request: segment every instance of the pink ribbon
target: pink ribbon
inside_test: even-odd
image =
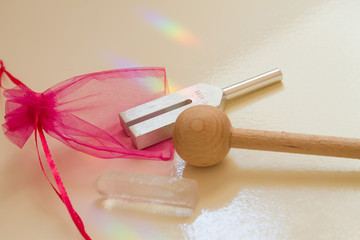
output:
[[[85,230],[84,224],[72,205],[69,198],[55,164],[53,160],[46,140],[43,131],[41,124],[38,120],[39,120],[39,115],[42,112],[38,109],[32,109],[34,110],[27,113],[30,114],[30,118],[34,118],[33,131],[35,128],[35,139],[37,150],[37,152],[41,168],[46,178],[51,185],[54,190],[67,208],[70,215],[72,219],[82,236],[87,240],[91,239]],[[23,90],[29,94],[29,99],[37,100],[39,99],[39,95],[32,91],[23,83],[19,80],[14,77],[6,70],[2,61],[0,59],[0,87],[4,88],[1,83],[2,75],[5,73],[13,83]],[[47,175],[44,169],[40,155],[38,144],[37,134],[39,134],[45,155],[49,166],[51,170],[57,186],[59,191],[53,185]],[[18,123],[15,122],[7,124],[15,128]],[[23,141],[29,137],[29,133],[21,140]]]

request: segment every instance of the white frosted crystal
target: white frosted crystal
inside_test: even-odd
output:
[[[191,179],[175,177],[150,175],[133,173],[117,172],[107,172],[100,176],[95,183],[95,189],[104,197],[110,199],[104,202],[104,207],[108,208],[113,206],[127,204],[126,208],[135,208],[149,212],[169,215],[184,216],[191,216],[199,197],[198,192],[198,185],[196,181]]]

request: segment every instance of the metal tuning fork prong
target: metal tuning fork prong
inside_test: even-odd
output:
[[[225,100],[239,96],[273,84],[282,80],[282,73],[280,69],[274,69],[272,70],[251,78],[240,82],[222,89],[217,87],[202,83],[197,84],[138,106],[129,109],[120,113],[120,122],[122,127],[126,133],[131,139],[136,148],[141,149],[145,148],[172,137],[173,127],[178,116],[181,112],[190,107],[196,105],[204,104],[222,108]]]

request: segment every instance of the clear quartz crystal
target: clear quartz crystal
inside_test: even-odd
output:
[[[125,205],[126,209],[133,208],[149,211],[153,213],[180,216],[184,217],[193,215],[193,210],[199,198],[198,191],[198,185],[196,181],[191,179],[175,177],[150,175],[133,173],[117,172],[106,172],[97,179],[94,186],[97,191],[105,198],[108,198],[103,202],[105,208],[112,208],[116,205]]]

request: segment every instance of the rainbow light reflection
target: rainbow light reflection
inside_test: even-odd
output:
[[[121,69],[122,68],[144,67],[143,65],[138,63],[132,59],[124,57],[120,55],[113,53],[106,53],[108,54],[104,54],[104,57],[109,64],[111,68]],[[148,89],[150,89],[150,91],[155,93],[159,92],[164,91],[164,82],[149,77],[149,78],[138,80],[143,82],[143,84],[147,85]],[[172,93],[179,90],[183,88],[183,87],[178,84],[170,79],[168,77],[166,83],[168,84],[165,86],[167,94]]]
[[[164,87],[164,81],[157,79],[159,78],[151,77],[145,77],[147,78],[139,79],[138,78],[137,82],[144,86],[146,86],[150,91],[154,93],[163,92],[169,93],[168,83],[166,81],[165,84],[166,84]]]
[[[112,52],[107,52],[109,53],[103,54],[105,59],[107,60],[112,68],[120,69],[123,68],[142,67],[142,65],[133,60],[129,58],[126,58],[120,55],[116,54]]]
[[[188,30],[176,23],[156,12],[148,9],[137,9],[137,13],[139,14],[141,18],[156,29],[158,30],[166,36],[183,45],[191,47],[200,47],[201,45],[199,40],[192,34]]]
[[[98,209],[94,207],[91,212],[92,218],[91,216],[92,223],[101,234],[105,236],[109,240],[118,240],[122,239],[131,240],[157,240],[164,239],[171,240],[172,238],[163,233],[156,225],[137,216],[131,216],[127,214],[121,214],[121,212],[113,213],[109,212],[104,209]]]

